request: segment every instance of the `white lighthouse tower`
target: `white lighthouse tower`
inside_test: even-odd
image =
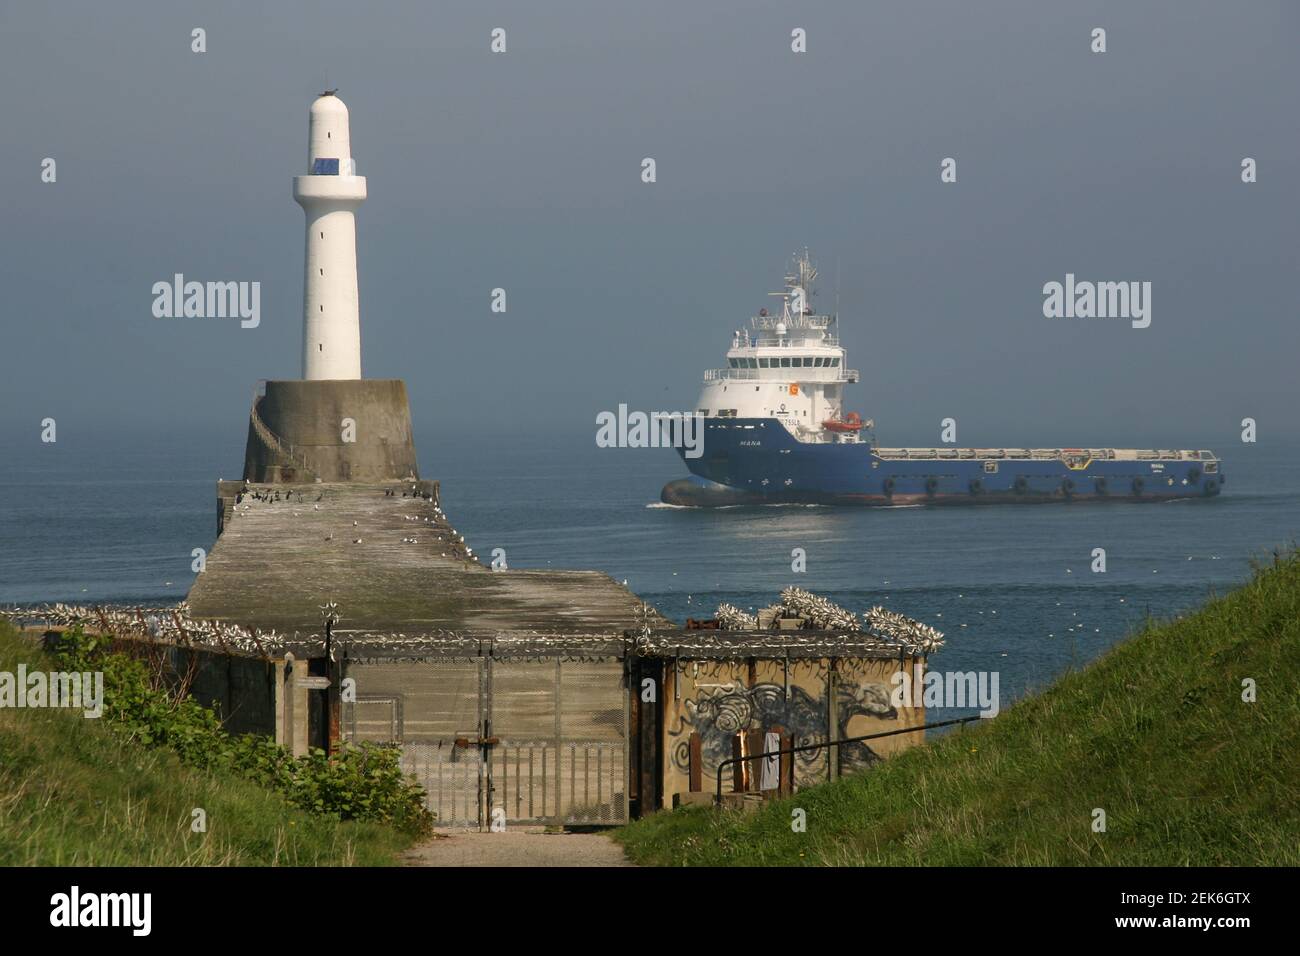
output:
[[[357,175],[350,144],[349,113],[332,89],[316,97],[310,108],[308,172],[294,178],[293,194],[306,216],[302,378],[265,381],[255,393],[250,412],[244,470],[245,482],[293,484],[297,483],[419,480],[407,391],[403,380],[362,378],[361,369],[355,211],[367,197],[366,179]]]
[[[356,249],[355,212],[368,195],[365,177],[357,176],[350,146],[349,112],[333,90],[321,94],[310,106],[308,174],[294,177],[293,197],[304,209],[306,220],[302,378],[306,380],[352,380],[361,379],[359,309]]]

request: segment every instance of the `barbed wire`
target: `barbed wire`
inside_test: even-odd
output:
[[[762,609],[756,614],[750,614],[726,602],[720,604],[714,614],[721,630],[734,632],[758,630],[761,620],[784,617],[802,619],[814,629],[844,632],[853,635],[869,628],[877,640],[861,642],[862,647],[878,648],[890,644],[907,646],[925,654],[932,653],[944,645],[944,634],[932,627],[902,614],[877,606],[870,608],[861,618],[826,598],[792,585],[781,592],[781,603]]]

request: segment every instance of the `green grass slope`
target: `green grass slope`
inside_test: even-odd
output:
[[[1300,560],[1294,554],[1258,571],[1248,584],[1178,621],[1152,625],[1086,667],[988,721],[898,756],[860,775],[800,792],[750,815],[699,807],[660,813],[624,828],[618,836],[635,863],[666,865],[1300,865]],[[806,810],[807,832],[792,832],[792,810]],[[1257,702],[1243,702],[1243,679],[1257,685]],[[1095,808],[1106,811],[1105,833],[1092,829]]]
[[[243,779],[226,779],[182,765],[173,752],[164,748],[147,748],[112,733],[104,723],[64,710],[0,708],[0,865],[385,865],[410,841],[392,828],[376,823],[343,822],[334,817],[310,814],[289,806],[283,798]],[[0,621],[0,671],[15,672],[20,661],[30,670],[52,670],[51,660]],[[191,833],[192,811],[199,807],[207,813],[207,833]]]

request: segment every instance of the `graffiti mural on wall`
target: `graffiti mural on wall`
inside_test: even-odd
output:
[[[827,704],[824,675],[819,682],[823,693],[815,698],[804,687],[791,683],[788,701],[783,683],[760,682],[748,687],[733,676],[719,675],[717,684],[695,679],[694,696],[683,700],[684,713],[669,732],[673,765],[684,774],[689,770],[689,738],[692,731],[700,734],[702,763],[707,772],[714,772],[720,762],[731,757],[734,734],[743,730],[766,730],[779,725],[790,735],[794,746],[813,744],[827,740]],[[839,685],[836,710],[838,738],[856,736],[847,729],[856,717],[898,720],[887,685],[871,682]],[[864,768],[881,758],[863,741],[840,746],[840,769],[846,772]],[[825,750],[796,753],[796,775],[826,766]]]

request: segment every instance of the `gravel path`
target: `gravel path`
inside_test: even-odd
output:
[[[528,827],[494,833],[455,829],[439,830],[433,839],[412,849],[403,859],[409,866],[504,867],[590,867],[631,866],[619,845],[602,833],[548,833],[542,828]]]

